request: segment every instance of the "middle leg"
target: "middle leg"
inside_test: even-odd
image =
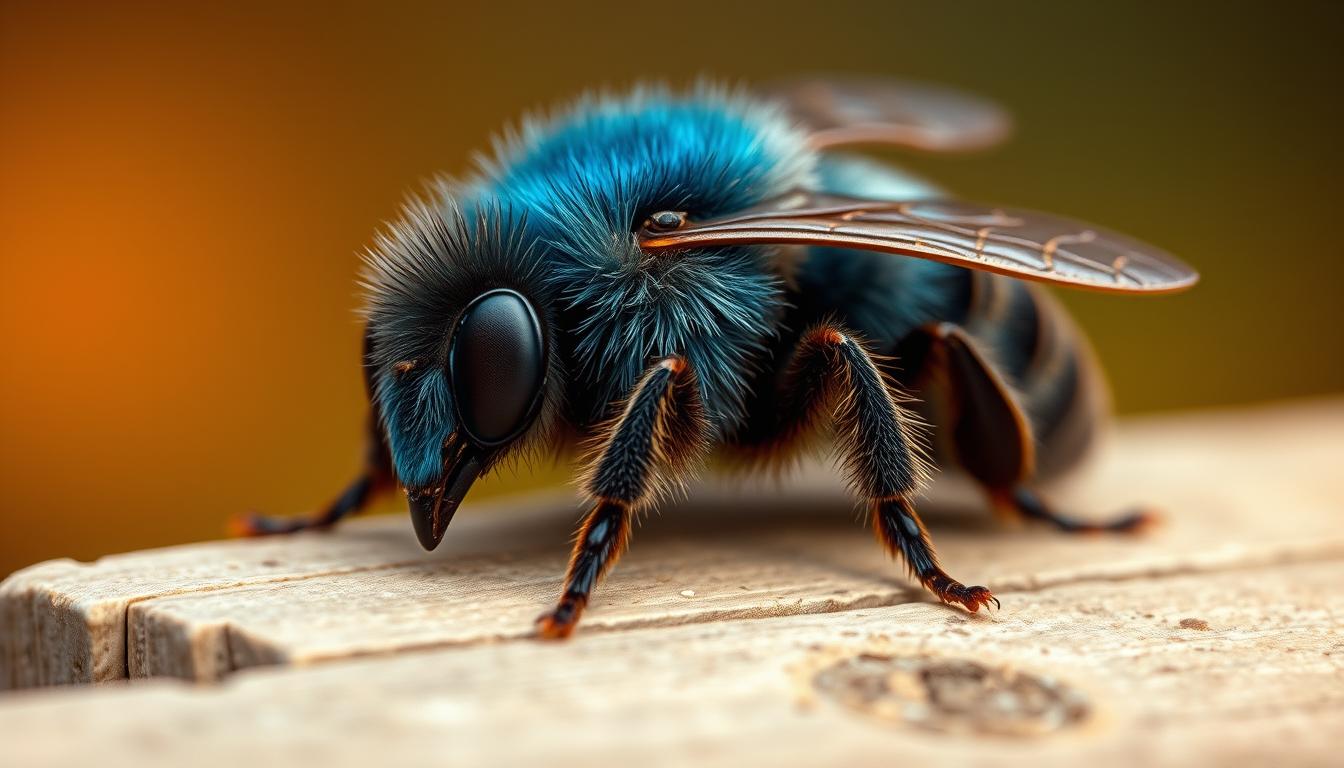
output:
[[[946,573],[941,567],[928,534],[911,501],[925,480],[926,472],[912,429],[913,424],[867,351],[851,335],[833,325],[821,325],[803,336],[785,375],[779,411],[793,433],[807,429],[831,406],[837,441],[853,491],[867,499],[877,538],[892,555],[901,555],[919,582],[945,603],[958,603],[973,612],[997,599],[983,586],[966,586]]]

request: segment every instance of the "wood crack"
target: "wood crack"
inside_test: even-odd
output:
[[[1243,554],[1213,552],[1166,562],[1156,561],[1128,571],[1100,569],[1053,577],[1048,575],[988,580],[991,587],[1008,599],[1006,611],[1011,616],[1011,598],[1016,595],[1039,594],[1060,588],[1092,584],[1179,578],[1187,576],[1248,571],[1291,565],[1344,560],[1344,539],[1297,545],[1286,545],[1248,557]],[[606,619],[596,610],[584,628],[584,634],[608,634],[635,630],[734,621],[745,621],[796,616],[835,614],[904,605],[938,605],[916,586],[893,583],[891,590],[859,595],[851,600],[798,600],[788,604],[762,605],[650,617]],[[520,623],[516,628],[472,637],[403,643],[381,649],[353,648],[305,655],[303,663],[330,662],[346,659],[377,657],[534,640],[530,626]],[[217,630],[227,634],[231,649],[229,669],[213,670],[205,679],[216,679],[259,664],[281,664],[287,657],[285,647],[270,643],[266,637],[227,620]],[[233,644],[247,645],[252,663],[238,664]],[[360,568],[360,572],[397,570],[406,564],[374,568]],[[350,569],[333,575],[355,572]],[[538,611],[546,606],[539,602]]]

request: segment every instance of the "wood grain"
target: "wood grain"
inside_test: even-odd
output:
[[[0,702],[0,740],[13,765],[196,766],[296,763],[336,766],[462,764],[519,765],[657,764],[746,765],[1030,764],[1036,766],[1332,764],[1344,724],[1344,625],[1332,595],[1344,579],[1344,563],[1333,561],[1182,575],[1091,580],[1004,593],[1013,610],[986,617],[926,603],[581,635],[568,644],[529,642],[479,645],[327,664],[300,670],[260,670],[239,675],[223,686],[199,689],[166,680],[66,694],[18,694]],[[859,657],[908,659],[919,666],[958,662],[1003,670],[1074,690],[1087,714],[1068,727],[1007,736],[982,734],[974,717],[948,732],[932,729],[920,711],[854,709],[814,683],[831,666]],[[1208,629],[1190,629],[1188,619],[1204,621]]]

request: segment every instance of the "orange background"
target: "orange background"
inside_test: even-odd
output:
[[[1112,371],[1121,410],[1184,408],[1344,390],[1341,238],[1340,21],[1336,5],[1283,3],[1243,13],[1215,4],[1155,4],[1102,11],[1087,3],[887,3],[659,4],[451,6],[247,5],[2,2],[0,11],[0,330],[4,353],[0,363],[0,574],[42,558],[102,553],[217,536],[228,514],[246,508],[300,511],[330,495],[356,467],[362,409],[355,281],[359,251],[409,188],[436,171],[457,172],[503,121],[589,87],[655,76],[681,82],[701,73],[748,81],[819,70],[898,74],[968,87],[1009,105],[1019,118],[1018,140],[994,153],[958,158],[914,157],[908,162],[969,197],[1059,211],[1133,233],[1177,252],[1202,268],[1206,282],[1193,294],[1147,301],[1068,294]]]

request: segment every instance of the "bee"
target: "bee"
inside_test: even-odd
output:
[[[570,636],[596,585],[626,549],[634,522],[715,453],[739,457],[760,470],[784,466],[818,436],[827,434],[881,544],[938,600],[974,611],[999,601],[983,586],[966,586],[943,569],[915,505],[934,465],[965,470],[999,514],[1041,521],[1064,531],[1131,531],[1152,519],[1140,511],[1093,523],[1057,511],[1039,497],[1038,486],[1076,466],[1107,417],[1104,383],[1084,337],[1037,283],[1133,294],[1181,291],[1197,282],[1196,272],[1157,248],[1100,228],[1051,215],[960,201],[915,176],[846,150],[873,144],[945,153],[993,145],[1007,134],[1009,122],[998,108],[976,98],[927,86],[884,81],[807,80],[756,92],[701,84],[681,92],[658,86],[582,99],[566,111],[507,130],[469,178],[436,181],[427,195],[413,197],[366,254],[363,367],[370,406],[365,467],[353,483],[319,514],[305,519],[244,518],[244,533],[267,534],[329,527],[383,493],[403,488],[415,532],[425,549],[435,548],[475,480],[510,459],[581,451],[580,486],[588,501],[557,604],[537,621],[541,637]]]

